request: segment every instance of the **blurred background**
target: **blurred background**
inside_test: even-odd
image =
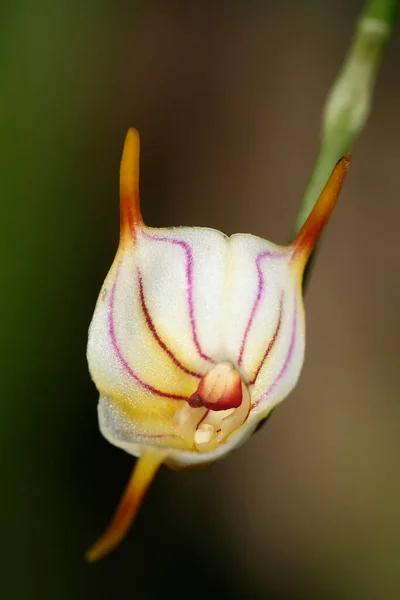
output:
[[[197,472],[174,472],[162,469],[127,540],[105,560],[91,566],[84,562],[83,553],[107,525],[131,471],[133,459],[101,439],[96,416],[97,392],[88,375],[85,354],[87,331],[97,295],[116,250],[118,235],[118,168],[125,132],[131,124],[141,130],[141,193],[143,213],[148,225],[205,225],[228,232],[251,232],[279,243],[287,243],[317,149],[322,105],[347,49],[362,2],[237,0],[215,2],[145,1],[10,0],[2,3],[0,24],[1,232],[2,282],[0,441],[1,479],[0,594],[5,600],[134,598],[140,600],[176,598],[388,600],[400,598],[400,502],[399,301],[399,140],[400,128],[399,27],[389,45],[378,84],[371,119],[354,152],[352,169],[323,242],[307,293],[308,345],[305,367],[298,387],[256,435],[236,452],[210,469]]]

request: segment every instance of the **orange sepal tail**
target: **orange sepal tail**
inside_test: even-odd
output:
[[[128,237],[135,240],[135,227],[143,223],[140,207],[139,190],[139,166],[140,144],[139,134],[136,129],[130,128],[127,133],[125,140],[120,167],[120,237],[122,243]]]
[[[109,526],[105,532],[91,548],[86,552],[85,557],[89,562],[93,562],[103,557],[114,549],[122,540],[126,535],[136,516],[146,493],[159,468],[166,458],[164,453],[153,451],[146,451],[137,461],[130,479],[114,516]]]
[[[300,272],[303,273],[309,258],[317,243],[319,238],[328,222],[335,207],[346,175],[350,166],[350,154],[347,154],[341,158],[335,166],[329,179],[321,193],[315,205],[303,226],[292,244],[292,248],[294,249],[293,260]]]

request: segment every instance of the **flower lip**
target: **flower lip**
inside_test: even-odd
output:
[[[215,411],[226,410],[239,407],[242,402],[242,381],[240,375],[229,362],[221,362],[207,372],[202,378],[197,390],[188,399],[188,404],[193,408],[205,407],[210,410]]]
[[[177,434],[186,441],[192,452],[201,454],[213,452],[239,433],[246,423],[250,414],[251,402],[249,390],[242,381],[240,376],[229,363],[220,363],[204,376],[205,383],[203,392],[193,394],[191,400],[177,408],[174,418],[174,425]]]

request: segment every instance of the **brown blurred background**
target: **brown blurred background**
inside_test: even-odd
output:
[[[400,598],[400,489],[399,312],[400,126],[399,27],[389,46],[377,88],[372,117],[354,153],[352,168],[338,207],[324,239],[307,294],[308,340],[306,364],[298,387],[250,442],[208,471],[180,473],[162,469],[127,541],[103,562],[88,566],[82,554],[107,524],[131,470],[132,458],[107,444],[98,433],[96,411],[97,393],[88,375],[85,354],[86,334],[99,288],[110,265],[118,239],[118,168],[125,131],[132,124],[140,130],[142,140],[141,193],[144,218],[149,225],[206,225],[230,232],[251,232],[279,243],[286,243],[317,151],[321,112],[325,96],[343,60],[362,1],[305,0],[301,2],[245,1],[115,1],[9,0],[2,4],[0,23],[0,100],[2,211],[1,373],[3,385],[0,406],[0,455],[2,460],[0,598],[53,600],[129,598],[151,600],[166,598],[388,600]]]

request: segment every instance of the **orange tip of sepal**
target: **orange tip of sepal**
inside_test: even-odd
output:
[[[336,205],[345,178],[350,166],[351,158],[351,154],[347,154],[338,161],[333,170],[315,205],[303,226],[292,244],[293,251],[293,264],[302,276],[308,260],[316,245],[324,229],[327,224]]]
[[[120,220],[121,240],[125,239],[128,235],[134,242],[135,238],[135,230],[137,226],[143,223],[140,207],[139,190],[139,168],[140,140],[138,131],[134,128],[130,128],[126,135],[120,166]]]
[[[88,562],[95,562],[109,553],[123,540],[130,528],[137,514],[146,493],[158,470],[166,458],[165,453],[154,451],[145,451],[136,463],[130,479],[114,516],[109,526],[105,532],[90,549],[86,552],[85,557]]]

